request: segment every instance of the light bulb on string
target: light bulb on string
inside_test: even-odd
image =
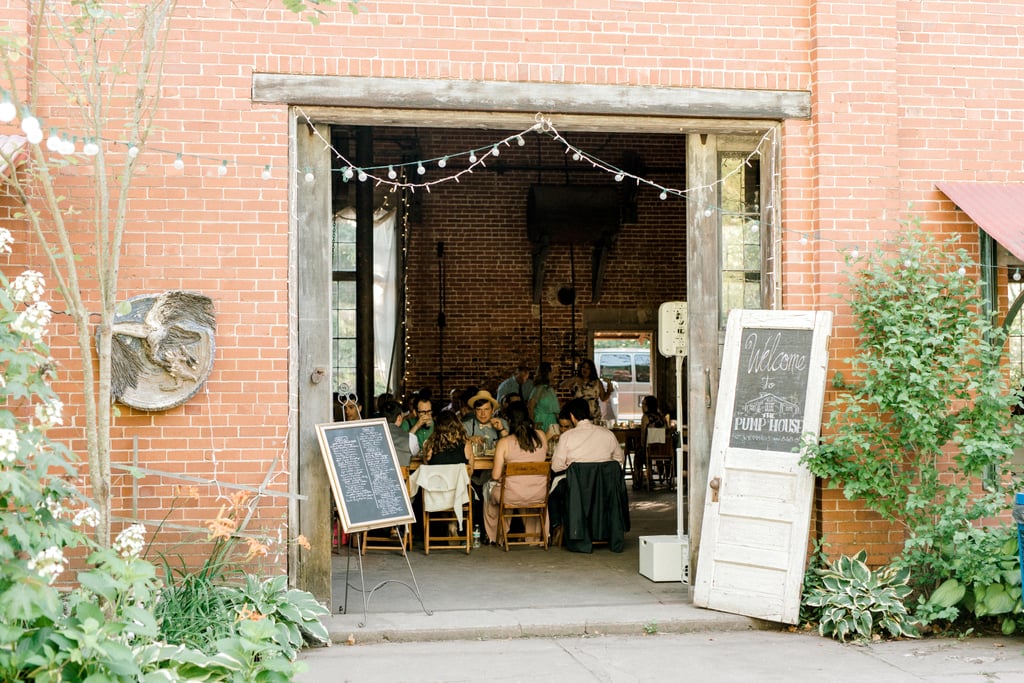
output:
[[[620,182],[624,179],[624,175],[620,172],[615,175],[614,178],[616,182]]]
[[[57,133],[55,128],[51,128],[50,134],[46,142],[46,148],[52,152],[58,152],[61,144],[61,140]]]
[[[173,167],[177,170],[184,170],[184,161],[180,152],[176,156],[176,157],[173,163]]]
[[[87,141],[83,147],[83,153],[87,156],[96,156],[99,152],[99,146],[91,139]]]
[[[312,184],[315,180],[315,176],[312,171],[307,169],[307,170],[304,176],[304,181],[308,184]]]
[[[228,171],[227,160],[222,160],[221,165],[217,168],[217,172],[219,176],[226,176]]]
[[[352,167],[348,165],[343,171],[342,175],[345,182],[347,182],[352,179],[354,172]]]
[[[470,163],[474,164],[478,161],[478,157],[476,156],[475,152],[470,152],[470,154],[468,158]]]
[[[366,181],[368,177],[367,173],[363,170],[359,169],[357,176],[357,177],[360,182],[364,182]]]
[[[129,158],[134,159],[138,156],[139,152],[138,146],[133,143],[130,143],[128,149],[127,154]]]
[[[526,144],[525,141],[521,135],[516,135],[515,138],[516,141],[518,146],[523,146]]]
[[[659,199],[664,200],[666,200],[668,195],[667,191],[663,190],[662,191],[659,196]]]
[[[859,250],[855,247],[854,247],[851,252],[851,257],[855,259],[859,257]]]
[[[70,140],[64,135],[61,140],[60,154],[67,156],[75,153],[76,149],[76,145],[74,140]]]
[[[572,153],[572,158],[574,161],[578,161],[582,158],[579,152],[574,150],[573,155]]]
[[[1013,273],[1012,278],[1014,281],[1020,281],[1022,276],[1021,277],[1020,269],[1016,268]]]
[[[713,210],[709,207],[704,210],[703,214],[705,217],[709,217],[713,214]]]
[[[0,122],[5,123],[9,123],[16,117],[17,113],[16,107],[14,105],[11,101],[8,94],[4,91],[3,99],[0,103]]]
[[[808,239],[807,235],[802,233],[800,237],[799,242],[801,245],[805,245],[808,243]]]
[[[491,154],[496,157],[500,155],[500,151],[499,147],[496,143],[491,150]]]
[[[27,141],[31,144],[39,144],[43,138],[43,134],[40,128],[38,127],[32,128],[26,132],[26,137]]]
[[[393,166],[389,166],[387,175],[389,179],[393,180],[397,178],[397,173],[394,168]]]
[[[417,166],[416,171],[418,175],[423,175],[426,173],[426,169],[420,162]]]
[[[448,158],[449,157],[445,156],[438,161],[438,167],[440,168],[444,168],[447,166]]]
[[[966,269],[964,266],[960,266],[957,271],[957,272],[960,277],[964,277],[966,274]]]
[[[271,168],[270,164],[266,164],[261,174],[262,180],[269,180],[272,176],[271,172]]]
[[[27,136],[36,131],[41,131],[41,126],[39,120],[26,109],[23,111],[21,123],[21,129]]]

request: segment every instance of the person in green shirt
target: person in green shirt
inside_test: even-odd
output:
[[[557,394],[551,385],[551,375],[552,367],[549,362],[543,361],[539,365],[535,375],[533,392],[529,398],[529,410],[536,427],[546,434],[552,425],[557,423],[557,417],[560,410],[560,403]]]

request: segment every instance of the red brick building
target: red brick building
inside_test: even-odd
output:
[[[314,547],[276,556],[275,565],[318,594],[329,593],[329,494],[313,425],[332,420],[333,392],[349,389],[364,397],[385,385],[399,395],[429,385],[437,395],[470,385],[493,387],[520,362],[551,361],[562,378],[603,332],[653,339],[662,301],[689,301],[690,329],[687,394],[693,508],[700,509],[714,411],[705,404],[705,376],[716,381],[725,311],[736,306],[835,311],[831,356],[837,365],[854,344],[850,315],[830,296],[846,279],[843,252],[891,235],[911,213],[931,232],[961,235],[980,256],[979,227],[936,186],[941,182],[1021,183],[1024,111],[1022,9],[1019,3],[923,1],[677,3],[636,0],[570,2],[362,2],[358,15],[334,8],[314,27],[272,2],[180,0],[171,20],[154,134],[139,156],[146,165],[135,186],[119,285],[124,298],[176,289],[198,291],[213,299],[218,319],[214,371],[194,398],[165,412],[123,409],[115,421],[116,462],[277,493],[261,498],[249,527],[276,536],[307,535]],[[399,258],[397,346],[376,386],[372,379],[373,279],[365,246],[375,208],[394,213]],[[902,537],[832,490],[822,492],[821,529],[838,548],[867,548],[879,559],[899,549]],[[176,482],[159,474],[133,479],[123,470],[114,480],[126,515],[157,521],[172,504]],[[55,85],[32,106],[48,127],[75,133],[75,114]],[[199,507],[183,508],[172,519],[193,525],[215,514],[222,491],[209,485]],[[672,365],[655,354],[655,390],[673,405]],[[27,10],[7,0],[0,13],[16,32],[26,32]],[[67,326],[56,325],[53,352],[74,368]],[[82,419],[70,397],[67,437],[80,448]],[[333,219],[346,206],[355,209],[355,232]],[[113,129],[102,153],[125,154]],[[69,187],[92,167],[87,162],[66,173]],[[546,212],[566,205],[573,211],[553,222]],[[566,286],[576,291],[573,304],[558,299]],[[2,222],[19,231],[10,209]],[[73,398],[74,375],[61,387]],[[568,187],[593,191],[572,198]],[[999,251],[1006,266],[1018,258]]]

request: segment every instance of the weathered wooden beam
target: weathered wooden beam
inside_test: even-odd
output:
[[[709,119],[766,120],[805,119],[810,117],[810,92],[793,91],[533,83],[298,75],[257,73],[253,77],[252,98],[254,102],[319,107],[343,107],[388,112],[392,121],[376,119],[372,122],[377,126],[409,124],[402,112],[445,112],[439,120],[425,121],[426,114],[417,114],[417,125],[425,126],[466,127],[465,123],[452,118],[451,112],[489,113],[494,119],[482,125],[479,115],[471,117],[478,123],[473,127],[490,127],[502,120],[501,114],[518,113],[520,122],[523,114],[542,113],[563,118],[562,112],[572,112],[573,116],[621,116],[637,119],[648,117],[703,119],[706,129]],[[512,129],[523,129],[523,125],[513,125]]]

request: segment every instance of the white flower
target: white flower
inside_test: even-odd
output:
[[[11,245],[13,244],[14,240],[12,235],[8,229],[4,228],[0,228],[0,253],[12,253]]]
[[[63,425],[62,415],[63,403],[55,397],[51,397],[36,405],[35,415],[38,422],[44,425],[50,426]]]
[[[43,500],[41,507],[48,509],[55,520],[63,516],[64,510],[62,503],[58,500],[49,497]]]
[[[42,578],[46,579],[48,584],[52,584],[64,569],[64,565],[68,564],[68,560],[64,557],[60,548],[54,546],[42,551],[41,551],[32,559],[28,563],[28,569],[32,571],[36,571]]]
[[[80,510],[74,515],[72,522],[74,526],[81,526],[84,524],[94,528],[99,524],[99,512],[94,508],[88,507]]]
[[[12,331],[19,333],[29,338],[36,343],[41,343],[46,329],[52,317],[52,310],[48,303],[39,300],[21,312],[11,326]]]
[[[145,526],[141,524],[134,524],[123,530],[117,537],[113,545],[113,549],[126,559],[138,557],[145,545]]]
[[[12,298],[19,303],[34,302],[39,302],[45,291],[45,281],[42,274],[33,270],[26,270],[14,280],[11,286],[11,290]]]
[[[2,428],[0,431],[0,462],[13,462],[16,458],[19,452],[19,444],[18,433],[13,429]]]

